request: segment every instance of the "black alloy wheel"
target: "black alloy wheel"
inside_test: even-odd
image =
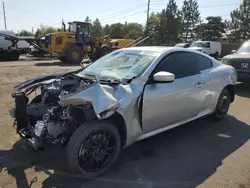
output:
[[[78,154],[78,158],[79,164],[81,168],[88,172],[96,172],[101,170],[104,169],[111,160],[115,152],[116,144],[115,139],[110,133],[102,131],[103,132],[99,132],[93,133],[87,138],[85,140],[82,144],[79,150]]]
[[[227,89],[224,89],[221,93],[219,98],[218,101],[214,114],[215,118],[220,120],[222,119],[226,116],[230,106],[231,101],[230,99],[230,95]]]
[[[109,168],[115,161],[120,153],[121,145],[121,137],[116,127],[112,122],[106,121],[94,121],[90,122],[86,122],[75,131],[68,142],[66,150],[66,154],[68,162],[70,169],[77,173],[81,174],[87,178],[93,178],[101,175],[106,172]]]

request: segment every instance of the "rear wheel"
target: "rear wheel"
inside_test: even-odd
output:
[[[218,59],[219,57],[219,53],[217,51],[214,56],[215,59]]]
[[[221,93],[217,103],[217,105],[213,115],[214,115],[215,118],[219,120],[224,119],[225,115],[226,116],[230,106],[230,95],[227,89],[224,89]]]
[[[84,57],[84,54],[82,49],[76,45],[73,45],[69,46],[66,52],[66,60],[67,58],[68,62],[73,63],[77,64],[76,63],[80,64],[82,61]]]
[[[9,52],[8,59],[12,61],[17,61],[19,58],[20,54],[17,50],[13,50]]]
[[[66,154],[70,168],[76,172],[81,173],[83,176],[92,178],[99,176],[105,172],[113,163],[117,158],[120,152],[121,146],[121,140],[120,135],[118,131],[114,125],[110,122],[106,121],[93,121],[95,122],[90,122],[83,125],[78,128],[71,137],[67,146]]]

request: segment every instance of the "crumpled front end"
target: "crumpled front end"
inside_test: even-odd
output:
[[[141,132],[139,109],[139,100],[146,80],[135,80],[129,84],[103,84],[83,77],[79,77],[74,71],[70,73],[51,75],[30,80],[18,85],[17,87],[17,91],[12,94],[12,96],[15,100],[15,108],[10,110],[10,115],[15,119],[14,123],[17,131],[21,137],[26,138],[36,149],[43,148],[46,143],[53,144],[59,143],[62,144],[67,143],[70,137],[76,129],[86,121],[97,119],[102,120],[110,117],[116,112],[123,116],[126,123],[132,128],[128,128],[128,136],[131,136],[135,133]],[[31,96],[38,91],[38,94],[34,97]]]

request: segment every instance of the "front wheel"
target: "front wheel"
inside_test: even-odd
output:
[[[117,129],[111,122],[105,121],[92,121],[94,122],[89,122],[79,127],[73,134],[70,139],[66,149],[66,154],[69,166],[73,171],[80,173],[85,177],[93,178],[99,176],[105,172],[114,162],[117,158],[120,152],[121,146],[121,138],[119,133]]]
[[[224,89],[221,93],[217,103],[216,110],[215,108],[214,114],[213,114],[216,119],[220,120],[224,119],[225,115],[226,116],[230,106],[230,95],[227,89]]]

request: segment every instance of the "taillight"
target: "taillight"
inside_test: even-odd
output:
[[[16,49],[18,49],[19,48],[17,42],[16,45]]]

